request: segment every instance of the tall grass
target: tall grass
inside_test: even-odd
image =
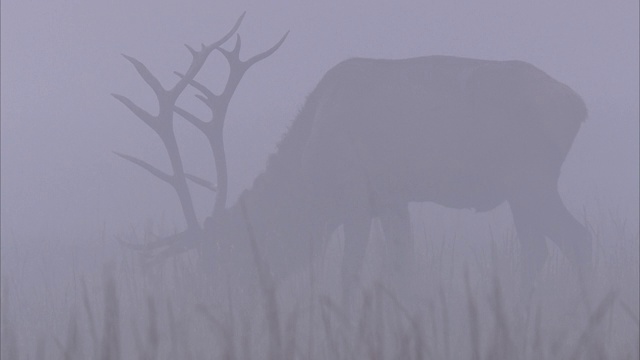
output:
[[[405,299],[378,282],[370,260],[367,281],[356,297],[357,303],[353,311],[343,308],[338,300],[339,288],[318,262],[306,273],[278,282],[268,276],[268,262],[262,258],[254,239],[253,246],[261,287],[251,309],[240,306],[229,290],[232,285],[221,281],[212,285],[198,273],[191,254],[149,267],[130,253],[122,252],[116,261],[102,270],[102,280],[75,267],[72,276],[36,290],[48,298],[41,302],[40,314],[25,305],[29,303],[22,293],[28,279],[10,280],[12,273],[5,271],[2,284],[2,359],[333,359],[639,359],[638,289],[638,233],[619,220],[602,223],[589,222],[596,242],[597,277],[581,283],[555,249],[532,297],[523,300],[519,295],[517,278],[512,271],[518,257],[518,247],[510,231],[500,234],[492,233],[491,247],[462,260],[455,249],[464,245],[426,235],[422,240],[428,253],[421,263],[417,306],[407,306]],[[131,232],[130,237],[146,238]]]

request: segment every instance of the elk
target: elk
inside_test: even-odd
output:
[[[589,232],[568,211],[560,198],[557,186],[562,164],[587,113],[585,104],[575,92],[532,65],[521,61],[489,61],[446,56],[430,56],[401,60],[351,59],[336,65],[325,75],[311,94],[262,174],[258,176],[252,187],[241,195],[238,204],[230,208],[222,224],[221,238],[242,249],[237,253],[248,254],[247,241],[237,241],[249,236],[242,213],[243,205],[266,258],[272,262],[275,276],[285,275],[295,261],[304,262],[314,243],[342,226],[345,240],[342,268],[343,284],[346,292],[357,283],[373,217],[379,217],[386,238],[390,243],[387,270],[397,282],[412,272],[412,244],[408,206],[410,202],[432,202],[452,208],[488,211],[505,202],[510,205],[522,251],[522,269],[524,288],[531,288],[547,257],[545,237],[550,237],[579,270],[589,269],[591,260],[591,240]]]
[[[204,253],[219,253],[211,261],[224,259],[234,265],[233,275],[239,278],[255,273],[256,245],[274,277],[280,278],[303,266],[322,241],[342,226],[345,240],[342,268],[342,281],[345,292],[357,285],[372,219],[379,218],[389,245],[388,270],[401,278],[412,271],[412,241],[408,206],[410,202],[433,202],[451,208],[488,211],[505,202],[509,204],[521,246],[523,283],[532,285],[547,259],[545,236],[555,242],[567,258],[580,270],[589,270],[591,262],[591,238],[588,230],[573,217],[562,202],[557,187],[562,165],[587,114],[586,106],[578,94],[531,64],[521,61],[491,61],[448,56],[429,56],[398,60],[354,58],[342,62],[330,69],[311,93],[275,152],[269,159],[266,169],[231,207],[226,206],[227,176],[222,134],[224,118],[231,96],[247,67],[272,54],[283,43],[286,34],[274,47],[244,63],[239,61],[240,37],[232,51],[219,48],[238,27],[241,17],[230,33],[221,40],[193,54],[194,62],[173,90],[164,93],[142,64],[130,58],[137,70],[158,95],[161,117],[172,119],[174,111],[201,130],[210,142],[217,168],[217,195],[213,210],[202,227],[196,222],[185,180],[212,187],[210,182],[184,173],[172,136],[170,123],[155,127],[148,116],[123,97],[116,97],[154,128],[164,142],[173,164],[174,176],[169,176],[138,159],[127,157],[174,186],[180,198],[187,221],[187,231],[178,236],[183,243],[187,233],[194,234]],[[215,95],[194,78],[205,56],[215,49],[221,51],[230,62],[230,74],[227,86],[221,95]],[[204,122],[175,104],[175,99],[188,83],[203,93],[198,97],[212,109],[212,121]],[[163,245],[179,243],[176,239],[164,239]]]

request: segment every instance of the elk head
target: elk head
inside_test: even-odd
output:
[[[157,98],[159,111],[157,115],[152,115],[125,96],[117,94],[111,94],[129,109],[159,136],[169,156],[172,173],[168,173],[139,158],[115,152],[119,156],[141,167],[173,188],[178,197],[186,223],[186,229],[174,235],[161,238],[149,244],[139,245],[121,242],[126,246],[132,248],[157,261],[212,241],[212,225],[216,223],[215,219],[221,217],[225,211],[228,188],[228,176],[223,133],[229,103],[245,73],[255,64],[273,54],[282,44],[287,37],[288,32],[271,48],[246,60],[240,60],[241,38],[237,31],[245,15],[244,12],[236,21],[232,28],[220,39],[208,45],[203,44],[199,51],[185,44],[193,58],[185,73],[175,72],[179,79],[172,88],[166,90],[143,63],[132,57],[123,55],[135,68],[138,73],[154,92]],[[216,172],[216,182],[185,172],[174,130],[174,113],[179,115],[202,132],[208,141],[214,159]],[[195,79],[210,55],[214,51],[219,51],[229,63],[229,72],[224,89],[220,94],[215,94],[203,83]],[[188,186],[187,180],[216,193],[210,215],[206,219],[202,227],[199,223]],[[192,86],[201,93],[195,96],[210,109],[211,114],[209,120],[202,120],[175,103],[188,85]],[[236,33],[236,40],[233,49],[227,50],[221,47]]]

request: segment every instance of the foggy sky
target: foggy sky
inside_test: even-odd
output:
[[[530,62],[582,95],[590,112],[564,165],[560,191],[572,211],[585,205],[615,209],[637,220],[638,188],[638,80],[638,1],[569,1],[519,2],[507,1],[455,2],[285,1],[120,1],[104,2],[7,0],[2,2],[1,75],[2,238],[13,236],[26,239],[96,234],[103,221],[112,232],[151,218],[181,227],[182,219],[173,189],[112,154],[113,150],[137,156],[168,170],[167,156],[157,136],[109,94],[124,94],[153,113],[156,106],[153,93],[120,53],[141,59],[167,88],[177,80],[172,71],[186,71],[191,57],[182,44],[211,43],[226,33],[243,10],[248,12],[241,27],[244,59],[273,45],[288,30],[292,31],[282,47],[272,56],[248,71],[231,104],[225,133],[229,162],[231,200],[252,182],[308,95],[329,68],[348,57],[401,58],[438,54],[500,60],[517,59]],[[182,149],[188,172],[209,176],[213,170],[212,159],[195,157],[200,153],[209,154],[205,142],[177,116],[179,139],[190,139]],[[199,79],[204,82],[224,79],[225,69],[219,58],[205,68]],[[205,116],[206,110],[191,98],[183,97],[179,102]],[[201,213],[209,207],[210,199],[198,190],[194,191]]]

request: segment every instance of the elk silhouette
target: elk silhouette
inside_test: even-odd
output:
[[[198,52],[190,48],[195,61],[173,89],[165,91],[140,62],[127,57],[157,94],[161,112],[154,119],[122,95],[115,96],[152,127],[166,144],[175,174],[168,175],[141,160],[121,154],[175,187],[181,201],[188,227],[185,232],[146,247],[146,251],[191,240],[209,254],[218,253],[207,261],[227,261],[235,267],[230,273],[239,278],[255,272],[255,253],[250,247],[256,244],[277,279],[307,263],[314,248],[341,226],[345,237],[342,273],[345,292],[357,284],[373,218],[379,218],[389,244],[389,271],[405,275],[411,271],[412,244],[408,203],[430,201],[448,207],[488,211],[507,201],[510,206],[522,251],[523,283],[532,284],[547,258],[545,236],[554,241],[569,260],[583,271],[591,264],[591,240],[589,232],[567,210],[558,193],[557,185],[562,164],[587,113],[585,104],[573,90],[532,65],[521,61],[494,61],[445,56],[431,56],[399,60],[353,58],[340,63],[328,71],[311,94],[264,170],[233,206],[226,207],[227,175],[222,133],[228,103],[247,68],[275,52],[286,36],[269,50],[244,62],[239,60],[240,37],[232,51],[219,48],[237,30],[242,17],[224,38]],[[213,188],[210,182],[184,172],[173,135],[172,124],[174,111],[203,131],[210,143],[217,166],[217,195],[213,210],[202,228],[198,225],[185,180]],[[210,52],[217,49],[229,60],[230,72],[226,88],[220,95],[214,94],[194,78]],[[204,94],[198,97],[212,109],[212,121],[204,122],[174,103],[188,83]]]

